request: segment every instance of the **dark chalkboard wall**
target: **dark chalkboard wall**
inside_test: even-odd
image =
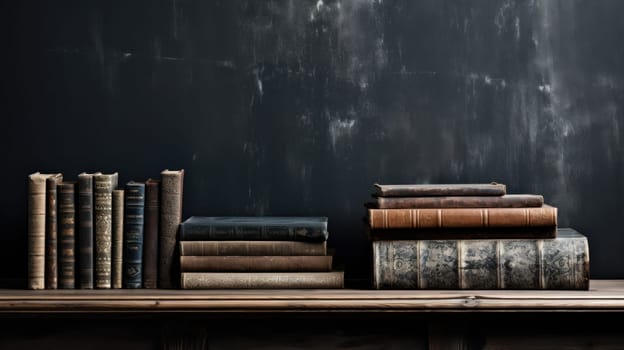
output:
[[[350,282],[368,277],[369,255],[362,220],[373,183],[443,183],[496,181],[507,184],[509,193],[542,193],[547,202],[559,208],[559,225],[575,227],[589,237],[592,278],[624,278],[624,230],[619,221],[624,215],[623,151],[624,93],[624,2],[617,0],[530,0],[470,1],[465,0],[221,1],[176,0],[107,1],[63,0],[34,2],[8,1],[2,11],[2,65],[3,113],[0,145],[3,151],[0,269],[2,279],[22,282],[26,275],[26,176],[33,171],[62,171],[68,179],[83,171],[119,171],[121,182],[157,177],[163,168],[186,169],[183,215],[328,215],[331,245]]]

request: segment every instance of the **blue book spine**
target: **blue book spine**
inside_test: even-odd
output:
[[[123,280],[123,288],[142,288],[142,266],[143,254],[144,228],[145,184],[132,181],[126,184],[125,189],[125,199],[123,253],[123,269],[124,273]]]

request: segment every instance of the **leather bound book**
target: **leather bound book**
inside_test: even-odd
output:
[[[181,287],[184,289],[260,289],[264,288],[275,289],[336,289],[344,287],[344,271],[332,271],[330,272],[240,272],[235,273],[229,272],[185,272],[181,273]]]
[[[145,184],[142,182],[129,181],[125,187],[125,214],[123,244],[123,269],[124,273],[123,280],[123,288],[142,288],[142,273],[144,222],[145,190]]]
[[[408,184],[390,185],[374,184],[374,196],[387,197],[408,197],[431,196],[500,196],[506,194],[506,185],[494,182],[487,184]]]
[[[211,217],[193,216],[184,221],[180,226],[180,240],[235,240],[296,241],[320,242],[328,240],[327,217],[273,217],[269,216],[247,217]]]
[[[112,218],[111,265],[111,287],[115,289],[119,289],[123,287],[123,261],[124,257],[123,253],[124,237],[124,189],[116,189],[112,191]]]
[[[76,204],[76,182],[70,181],[64,181],[59,183],[57,189],[58,193],[59,255],[58,260],[59,274],[58,287],[62,289],[75,289],[76,272],[75,245],[76,209],[75,202]]]
[[[241,272],[249,272],[253,271],[264,272],[316,272],[331,271],[332,267],[332,256],[180,256],[181,272],[220,272],[224,271]]]
[[[327,249],[326,242],[269,241],[180,241],[180,255],[185,256],[233,256],[237,255],[242,256],[287,256],[291,255],[302,256],[316,256],[327,255]]]
[[[557,208],[547,205],[541,207],[523,208],[453,208],[431,209],[368,209],[368,223],[371,229],[408,229],[431,228],[477,228],[500,227],[534,227],[547,226],[551,227],[557,225]]]
[[[145,183],[145,213],[143,251],[143,288],[157,288],[158,282],[158,245],[160,200],[160,180],[148,179]]]
[[[28,175],[28,206],[27,210],[28,222],[27,234],[28,258],[28,274],[27,289],[45,289],[45,256],[46,234],[46,181],[49,176],[58,176],[58,173],[45,174],[40,172],[36,172]]]
[[[99,172],[91,173],[87,173],[83,172],[78,175],[78,200],[77,210],[78,218],[77,236],[78,244],[78,271],[79,287],[82,289],[93,289],[93,264],[94,256],[93,252],[94,230],[93,175],[100,174]]]
[[[170,170],[166,169],[161,172],[161,191],[160,222],[159,252],[158,283],[159,288],[176,288],[179,282],[179,261],[175,258],[177,249],[178,228],[182,220],[183,186],[184,170]]]
[[[57,249],[58,245],[58,235],[57,212],[58,208],[57,193],[57,184],[63,180],[62,174],[57,174],[46,178],[46,228],[45,275],[45,289],[58,289],[58,253]]]
[[[587,237],[572,229],[563,228],[558,230],[557,238],[547,239],[521,239],[445,240],[382,240],[373,242],[373,288],[378,289],[564,289],[585,290],[589,289],[589,250]]]
[[[448,239],[496,239],[519,238],[556,238],[557,226],[544,226],[542,227],[513,227],[491,228],[453,228],[409,229],[372,229],[369,227],[365,227],[367,237],[371,240],[414,240],[431,239],[435,240]]]
[[[530,194],[511,194],[500,196],[445,196],[439,197],[435,196],[427,197],[376,197],[376,208],[385,209],[433,208],[510,208],[533,207],[541,207],[544,203],[543,196]]]
[[[95,249],[95,288],[106,289],[111,289],[111,275],[112,235],[112,192],[116,187],[118,179],[118,173],[111,174],[102,174],[94,175],[93,179],[94,185],[94,227]]]

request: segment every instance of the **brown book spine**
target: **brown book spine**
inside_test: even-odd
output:
[[[185,256],[233,256],[237,255],[242,256],[287,256],[291,255],[302,256],[318,256],[327,254],[326,241],[320,242],[275,241],[180,241],[180,255]]]
[[[75,187],[76,183],[64,181],[58,184],[58,213],[59,235],[60,240],[59,249],[59,256],[58,260],[59,266],[59,288],[66,289],[75,289],[75,238],[76,210],[75,205],[76,199]]]
[[[332,267],[332,256],[180,256],[181,272],[198,272],[221,271],[244,272],[250,271],[269,272],[316,272],[331,271]]]
[[[157,288],[158,282],[158,243],[160,200],[160,180],[148,179],[145,183],[145,211],[144,234],[143,275],[143,287],[148,289]]]
[[[248,288],[259,289],[265,288],[274,289],[306,289],[310,288],[317,289],[344,288],[344,272],[340,271],[332,271],[330,272],[240,272],[235,273],[229,272],[185,272],[181,273],[181,287],[184,289],[244,289]]]
[[[534,207],[541,207],[544,203],[543,196],[539,195],[525,194],[511,194],[513,195],[493,196],[455,196],[433,197],[376,197],[377,208],[384,209],[399,209],[422,208],[511,208]]]
[[[94,211],[95,231],[95,288],[106,289],[111,289],[111,283],[112,225],[112,191],[116,188],[118,179],[117,173],[112,174],[102,174],[94,175],[93,179],[94,187]]]
[[[28,180],[28,227],[27,231],[28,257],[28,282],[27,287],[30,289],[45,289],[45,245],[46,239],[45,235],[46,227],[46,180],[50,175],[37,172],[29,175]]]
[[[179,270],[175,263],[178,261],[175,257],[178,228],[182,220],[182,203],[184,170],[166,170],[161,171],[161,200],[160,223],[159,251],[158,282],[159,288],[175,288],[178,282]]]
[[[55,176],[51,176],[46,179],[46,230],[45,275],[45,289],[58,289],[58,254],[57,250],[58,244],[58,234],[57,211],[58,206],[57,197],[57,186],[60,181],[62,181],[62,174],[56,174]]]
[[[432,240],[457,239],[510,239],[515,238],[519,239],[532,238],[556,238],[557,226],[544,226],[542,227],[513,227],[491,228],[441,228],[407,229],[403,228],[397,229],[372,229],[366,226],[365,230],[369,239],[373,241],[380,240],[421,240],[425,239]]]
[[[551,227],[557,225],[557,208],[547,205],[535,208],[456,208],[434,209],[368,209],[368,223],[371,229],[406,228],[463,228],[510,227],[534,227],[547,226]]]
[[[112,226],[111,271],[111,278],[112,288],[118,289],[122,288],[123,262],[123,250],[124,228],[124,190],[118,189],[112,190]]]

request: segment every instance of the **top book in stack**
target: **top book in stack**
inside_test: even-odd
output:
[[[430,236],[442,236],[440,229],[445,229],[445,234],[456,233],[461,236],[521,236],[533,236],[547,237],[556,235],[557,217],[557,208],[544,203],[543,196],[532,194],[507,194],[505,184],[493,183],[485,184],[382,185],[375,183],[374,202],[368,205],[368,225],[370,230],[374,230],[377,237],[389,237],[391,233],[425,234],[425,230],[432,231]],[[418,232],[406,232],[405,229],[418,230]]]

